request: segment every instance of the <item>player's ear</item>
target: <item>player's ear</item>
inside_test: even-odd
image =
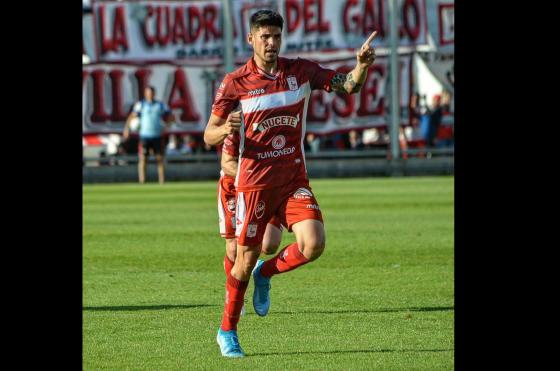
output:
[[[248,33],[247,35],[247,39],[248,45],[249,43],[252,47],[253,37],[252,33]]]

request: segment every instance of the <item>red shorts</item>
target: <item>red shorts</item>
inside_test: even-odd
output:
[[[238,192],[236,214],[237,212],[236,225],[236,233],[238,244],[244,246],[254,246],[262,243],[266,227],[266,221],[274,217],[291,232],[293,225],[298,222],[309,219],[313,219],[323,222],[322,215],[318,204],[308,184],[296,184],[275,188],[249,192]]]
[[[236,237],[235,231],[236,229],[235,219],[236,211],[236,191],[234,183],[235,181],[235,177],[224,175],[222,175],[218,183],[218,204],[219,226],[221,236],[228,239]],[[279,218],[273,216],[268,223],[272,224],[278,228],[283,229]]]

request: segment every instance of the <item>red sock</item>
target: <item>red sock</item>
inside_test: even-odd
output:
[[[283,249],[273,258],[264,263],[260,271],[262,276],[266,277],[270,277],[273,275],[289,271],[294,269],[309,262],[309,260],[299,250],[297,243],[292,243]]]
[[[231,270],[234,264],[235,263],[228,259],[227,253],[224,257],[224,268],[226,276],[226,279],[230,274]]]
[[[226,281],[226,296],[223,317],[221,327],[223,331],[237,330],[237,324],[239,321],[240,313],[244,303],[244,297],[249,281],[239,281],[230,274],[229,274]]]

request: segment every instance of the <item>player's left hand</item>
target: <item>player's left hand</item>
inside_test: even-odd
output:
[[[374,48],[370,44],[373,40],[377,33],[377,31],[373,31],[372,33],[357,52],[356,57],[357,55],[357,61],[359,67],[366,69],[374,63],[376,57]]]

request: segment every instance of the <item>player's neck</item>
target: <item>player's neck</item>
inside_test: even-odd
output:
[[[255,64],[256,64],[258,68],[271,75],[275,75],[278,71],[278,60],[277,58],[274,62],[270,62],[268,63],[265,61],[254,57]]]

